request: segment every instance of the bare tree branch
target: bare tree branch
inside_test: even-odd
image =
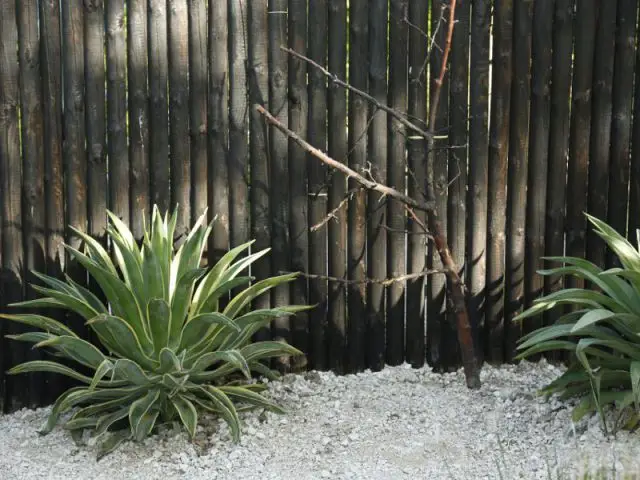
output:
[[[357,189],[349,192],[339,204],[326,215],[324,219],[320,222],[312,226],[310,229],[311,232],[314,232],[322,228],[332,220],[337,218],[336,215],[348,202],[359,189]]]
[[[320,71],[332,82],[362,97],[379,109],[384,111],[395,118],[406,127],[412,130],[426,139],[434,135],[432,133],[419,127],[397,111],[382,103],[362,90],[356,88],[334,75],[321,65],[307,57],[289,48],[282,46],[281,49],[291,55],[306,62]]]
[[[432,133],[435,125],[435,124],[441,93],[442,86],[447,68],[448,59],[450,51],[453,34],[453,29],[455,21],[456,0],[451,0],[451,4],[449,10],[449,19],[448,23],[449,27],[447,32],[446,41],[443,51],[442,63],[438,78],[435,81],[435,91],[432,98],[432,102],[429,123],[429,128]]]
[[[405,208],[410,216],[422,230],[424,234],[429,235],[431,236],[427,227],[411,208],[405,204]]]
[[[257,111],[264,116],[266,120],[277,128],[287,136],[294,141],[306,151],[334,169],[339,170],[349,178],[353,178],[365,188],[379,192],[383,195],[397,200],[415,209],[428,212],[433,210],[435,202],[431,201],[423,201],[414,199],[394,189],[366,178],[342,163],[335,160],[320,150],[312,146],[298,135],[290,130],[260,105],[256,105]]]
[[[466,303],[466,295],[464,285],[458,273],[458,269],[449,250],[445,231],[435,209],[428,214],[428,230],[432,232],[434,245],[443,265],[447,272],[447,287],[448,299],[455,315],[457,332],[467,386],[471,389],[481,388],[480,367],[476,356],[471,324]],[[435,88],[433,92],[429,122],[429,131],[433,133],[435,126],[444,77],[446,73],[455,22],[456,0],[450,0],[448,26],[439,75],[435,80]],[[433,183],[433,166],[432,153],[430,152],[427,167],[429,174],[428,191],[430,200],[434,198]],[[433,143],[433,135],[427,139],[429,143]]]
[[[379,284],[383,286],[389,286],[395,283],[399,283],[411,280],[422,278],[428,275],[439,274],[447,274],[447,270],[437,269],[426,269],[422,271],[391,278],[383,279],[378,279],[366,278],[362,280],[352,280],[330,276],[302,273],[298,273],[304,278],[316,280],[325,280],[331,282],[340,283],[346,285]],[[285,275],[293,272],[279,271],[278,275]]]
[[[427,160],[428,182],[428,200],[413,199],[394,189],[366,178],[308,143],[280,122],[261,106],[257,105],[256,109],[269,122],[309,153],[327,165],[341,172],[366,188],[380,193],[385,197],[393,198],[403,203],[409,214],[425,233],[429,235],[445,269],[437,271],[428,270],[395,278],[382,280],[368,279],[356,281],[306,274],[307,278],[322,279],[344,283],[381,283],[385,285],[422,277],[430,273],[446,273],[448,298],[455,314],[458,339],[461,348],[464,371],[468,388],[476,389],[480,387],[480,365],[477,361],[466,302],[465,290],[447,243],[446,234],[435,208],[435,197],[433,189],[433,164],[431,152]],[[427,132],[409,121],[406,116],[379,102],[369,95],[341,80],[320,65],[306,57],[288,48],[281,47],[284,51],[308,63],[318,69],[334,83],[360,96],[396,119],[408,128],[422,136],[433,146],[435,122],[444,78],[446,72],[455,22],[456,0],[450,0],[448,26],[441,67],[438,77],[434,80],[435,86],[431,100],[431,109]],[[419,219],[414,210],[425,211],[428,215],[428,227]]]
[[[446,3],[442,3],[440,10],[440,16],[435,29],[431,37],[422,29],[418,26],[411,22],[406,15],[403,20],[406,24],[412,28],[416,29],[420,34],[424,36],[426,40],[430,42],[428,53],[421,67],[419,75],[416,76],[416,82],[420,78],[425,71],[430,60],[434,48],[440,49],[435,40],[442,24],[444,21],[445,12],[447,7]]]

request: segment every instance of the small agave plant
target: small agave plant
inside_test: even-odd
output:
[[[607,428],[603,414],[605,406],[614,406],[622,413],[630,413],[624,428],[636,428],[640,423],[640,230],[638,234],[638,247],[634,247],[631,243],[602,220],[586,215],[595,233],[605,241],[608,248],[618,257],[621,268],[604,269],[582,258],[568,257],[553,257],[546,259],[560,263],[558,267],[540,271],[540,275],[574,277],[590,283],[589,288],[567,288],[553,292],[535,301],[532,306],[513,320],[518,321],[538,316],[552,309],[560,310],[561,315],[555,324],[540,328],[519,339],[519,359],[550,351],[569,351],[573,360],[568,369],[540,392],[547,395],[559,394],[561,399],[573,398],[580,400],[573,411],[573,420],[578,421],[586,415],[598,412],[606,432]]]
[[[1,315],[5,319],[35,327],[40,331],[11,336],[14,340],[34,343],[35,347],[48,349],[54,356],[71,360],[94,375],[88,376],[63,364],[49,360],[30,361],[14,367],[9,373],[50,372],[66,375],[83,385],[71,388],[58,398],[41,433],[50,433],[65,412],[77,408],[65,425],[77,441],[86,429],[92,431],[99,441],[98,457],[105,455],[127,440],[141,441],[150,434],[158,423],[179,420],[191,437],[195,434],[199,411],[213,412],[225,420],[235,442],[240,438],[239,409],[257,407],[282,413],[279,407],[261,395],[265,384],[226,380],[241,373],[250,380],[252,372],[274,379],[278,374],[260,361],[268,358],[302,354],[285,343],[270,341],[252,343],[252,335],[278,317],[291,315],[307,306],[288,306],[270,309],[251,310],[251,301],[271,289],[294,279],[295,273],[254,282],[252,277],[239,275],[266,253],[267,249],[237,259],[253,242],[231,249],[211,270],[200,268],[204,247],[211,230],[202,215],[176,253],[173,241],[177,214],[162,216],[154,206],[150,229],[146,227],[142,245],[138,246],[127,226],[110,211],[107,232],[113,247],[115,263],[99,242],[79,231],[73,230],[84,240],[85,254],[65,244],[69,254],[86,269],[102,290],[106,303],[67,276],[66,281],[35,273],[47,287],[34,285],[34,289],[45,297],[13,305],[21,307],[62,308],[82,316],[101,345],[95,345],[81,338],[67,326],[51,318],[37,314]],[[233,291],[237,292],[221,310],[220,299]]]

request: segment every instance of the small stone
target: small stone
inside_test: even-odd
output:
[[[322,378],[318,372],[316,371],[312,371],[305,374],[305,379],[313,383],[320,384],[322,383]]]

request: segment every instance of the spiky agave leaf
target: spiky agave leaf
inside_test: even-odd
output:
[[[605,270],[583,259],[572,257],[552,257],[548,259],[563,265],[559,267],[540,271],[542,275],[573,276],[587,281],[597,289],[577,288],[567,288],[547,295],[535,301],[531,307],[514,319],[518,321],[537,316],[546,311],[568,305],[573,309],[562,316],[556,324],[540,328],[522,337],[518,344],[519,358],[525,358],[538,353],[555,350],[566,350],[572,352],[574,361],[568,370],[540,391],[545,394],[558,394],[563,398],[579,398],[580,402],[574,411],[574,421],[596,411],[601,415],[606,405],[613,405],[623,409],[634,405],[638,409],[640,394],[640,300],[640,251],[604,222],[591,216],[587,216],[595,231],[618,257],[623,267]]]
[[[22,308],[61,308],[81,315],[104,349],[78,337],[68,326],[40,314],[0,315],[6,320],[21,323],[39,330],[10,336],[14,340],[32,343],[92,371],[89,376],[66,365],[48,360],[26,362],[11,369],[9,373],[49,372],[65,375],[83,384],[65,391],[56,401],[41,433],[49,433],[67,411],[77,409],[64,425],[78,442],[86,429],[99,437],[98,457],[105,455],[127,440],[139,441],[151,434],[157,423],[179,418],[189,435],[194,435],[198,420],[198,408],[217,414],[228,423],[234,440],[239,440],[240,426],[238,412],[251,408],[264,408],[282,414],[282,409],[261,395],[265,385],[245,382],[254,373],[275,380],[279,374],[261,362],[274,356],[301,355],[294,347],[278,342],[251,343],[253,335],[276,318],[293,315],[308,306],[287,306],[270,309],[251,310],[252,300],[278,286],[292,281],[297,274],[283,275],[254,282],[253,276],[241,275],[257,260],[268,253],[268,249],[243,255],[254,242],[249,242],[229,251],[209,270],[201,268],[203,251],[211,231],[204,212],[176,251],[173,241],[178,211],[164,215],[154,206],[150,224],[144,226],[144,235],[140,246],[124,222],[110,212],[107,232],[113,248],[113,259],[101,244],[83,232],[73,230],[84,242],[84,249],[64,247],[91,275],[102,290],[104,301],[68,276],[63,280],[35,272],[35,276],[46,286],[35,285],[34,289],[44,297],[17,304]],[[219,310],[219,298],[240,288],[223,311]]]

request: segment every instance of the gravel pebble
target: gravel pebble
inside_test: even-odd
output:
[[[621,431],[607,439],[596,416],[574,424],[570,418],[572,405],[534,395],[537,389],[561,373],[561,368],[544,362],[483,368],[481,390],[471,391],[464,386],[463,372],[435,374],[429,368],[413,369],[407,365],[387,368],[380,372],[341,376],[319,371],[287,376],[281,382],[270,382],[267,395],[289,410],[285,417],[257,411],[242,414],[243,436],[240,445],[232,445],[227,425],[212,416],[203,418],[193,443],[175,427],[162,427],[158,434],[139,444],[127,443],[99,462],[95,462],[95,446],[78,447],[61,427],[44,437],[37,434],[50,409],[24,410],[0,418],[0,479],[51,479],[88,478],[99,480],[240,479],[307,480],[322,478],[357,479],[489,479],[498,478],[565,479],[585,473],[624,472],[637,475],[640,470],[640,436]]]

